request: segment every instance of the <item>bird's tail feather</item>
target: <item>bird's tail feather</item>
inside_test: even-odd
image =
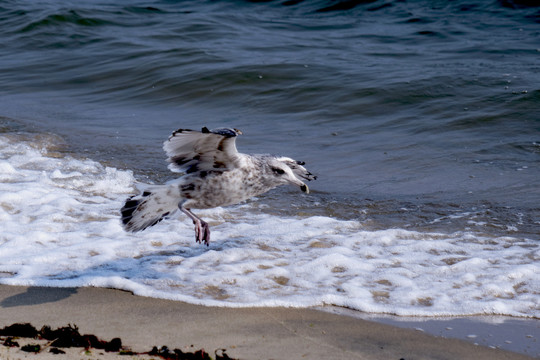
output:
[[[121,217],[123,226],[126,231],[134,232],[141,231],[156,224],[177,210],[180,199],[179,193],[177,187],[169,185],[152,186],[142,190],[140,194],[127,199],[121,210]]]

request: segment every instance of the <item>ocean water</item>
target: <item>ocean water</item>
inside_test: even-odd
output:
[[[540,318],[540,44],[540,8],[528,1],[222,1],[80,2],[52,1],[5,1],[0,4],[0,85],[0,284],[113,287],[144,295],[218,306],[341,306],[362,312],[412,316],[503,315]],[[282,154],[305,162],[308,169],[319,176],[308,196],[286,186],[239,205],[197,212],[211,224],[213,240],[209,248],[195,244],[192,224],[183,214],[135,235],[122,231],[118,209],[139,183],[162,183],[172,179],[160,145],[174,129],[203,127],[237,127],[245,133],[236,141],[240,152]]]

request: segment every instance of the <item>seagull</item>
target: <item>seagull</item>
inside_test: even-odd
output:
[[[251,155],[238,152],[236,146],[236,137],[242,134],[241,130],[229,128],[210,129],[203,127],[201,131],[178,129],[162,144],[168,159],[170,171],[184,173],[181,177],[163,185],[147,185],[138,195],[128,198],[121,210],[121,218],[124,229],[129,232],[138,232],[155,225],[172,214],[178,209],[189,217],[195,226],[195,238],[197,243],[203,243],[209,246],[210,240],[210,232],[209,225],[193,213],[190,209],[206,209],[235,204],[264,193],[278,186],[288,184],[298,186],[302,192],[309,193],[309,189],[304,181],[316,180],[315,176],[302,166],[306,163],[286,157],[270,155]]]

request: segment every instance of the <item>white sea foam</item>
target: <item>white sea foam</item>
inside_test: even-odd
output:
[[[332,304],[372,313],[433,316],[447,315],[498,314],[526,317],[540,317],[540,251],[535,241],[510,237],[493,237],[464,232],[450,234],[424,233],[395,229],[368,232],[359,222],[339,220],[327,217],[292,217],[274,216],[258,212],[252,203],[224,209],[205,210],[198,213],[211,224],[213,240],[209,248],[195,243],[192,223],[182,215],[137,234],[126,234],[119,223],[119,210],[126,197],[134,191],[135,181],[132,173],[104,166],[94,161],[47,156],[44,151],[16,138],[0,137],[0,283],[18,285],[110,287],[129,290],[139,295],[172,299],[207,305],[232,306],[287,306],[302,307]]]

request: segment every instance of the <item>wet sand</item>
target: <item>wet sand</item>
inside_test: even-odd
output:
[[[148,352],[155,346],[166,346],[184,351],[206,350],[214,359],[215,350],[226,349],[226,354],[232,358],[249,359],[451,359],[495,360],[500,359],[532,359],[525,355],[487,347],[460,340],[431,336],[425,332],[361,319],[346,315],[311,309],[273,308],[254,308],[236,309],[200,306],[179,302],[135,296],[128,292],[116,290],[95,288],[51,288],[8,286],[0,285],[0,328],[15,323],[30,323],[38,329],[45,325],[59,327],[74,323],[82,334],[93,334],[106,341],[119,337],[125,347],[137,352]],[[54,355],[45,350],[37,354],[24,353],[18,348],[9,348],[0,345],[0,359],[54,359],[69,358],[75,354],[84,354],[87,359],[116,359],[119,355],[96,350],[85,354],[83,349],[68,349],[68,355]]]

